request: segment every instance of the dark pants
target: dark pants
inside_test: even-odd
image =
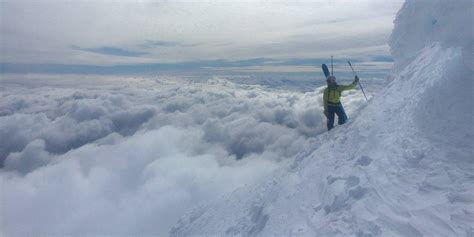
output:
[[[328,131],[334,127],[335,114],[337,114],[338,118],[338,123],[339,125],[344,124],[347,120],[348,119],[343,107],[342,104],[340,104],[336,106],[330,105],[328,105],[328,110],[327,125]]]

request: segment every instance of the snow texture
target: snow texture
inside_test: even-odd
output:
[[[170,236],[401,236],[474,236],[474,208],[474,128],[472,124],[474,116],[472,50],[472,27],[465,27],[472,22],[473,10],[473,1],[407,1],[398,14],[391,40],[392,53],[398,58],[390,82],[360,113],[354,121],[346,126],[336,128],[324,137],[325,142],[300,153],[293,161],[270,174],[259,184],[243,187],[210,204],[204,205],[183,217],[171,231]]]

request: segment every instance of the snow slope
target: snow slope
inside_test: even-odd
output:
[[[397,60],[392,75],[392,80],[361,112],[354,122],[334,129],[331,133],[320,138],[328,141],[311,150],[303,151],[293,160],[270,175],[261,184],[243,187],[213,202],[201,206],[182,218],[170,232],[171,236],[215,235],[220,236],[434,236],[474,236],[474,185],[473,126],[474,112],[472,76],[472,48],[473,41],[472,28],[462,27],[462,23],[470,24],[473,14],[473,4],[469,1],[407,1],[398,14],[391,40],[392,51]]]

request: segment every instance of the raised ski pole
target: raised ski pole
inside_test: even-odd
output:
[[[368,100],[362,86],[360,82],[360,79],[359,81],[359,85],[363,93],[366,100],[367,102]],[[350,61],[348,61],[348,63],[351,69],[355,76],[357,76],[357,75],[354,70],[352,66]]]
[[[333,71],[333,56],[331,56],[331,76],[334,76]]]

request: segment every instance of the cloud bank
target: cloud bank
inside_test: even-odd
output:
[[[47,235],[146,234],[166,235],[176,220],[191,208],[237,188],[260,180],[284,162],[311,147],[317,146],[320,142],[315,136],[326,131],[321,108],[321,88],[307,91],[282,89],[277,85],[266,86],[216,78],[200,80],[173,78],[130,78],[53,76],[45,77],[33,76],[33,78],[1,78],[0,83],[0,137],[7,138],[0,146],[0,153],[4,166],[0,172],[3,181],[2,194],[3,232],[7,235],[43,234]],[[350,118],[364,103],[363,95],[354,90],[343,99]],[[368,93],[376,87],[368,85]]]

